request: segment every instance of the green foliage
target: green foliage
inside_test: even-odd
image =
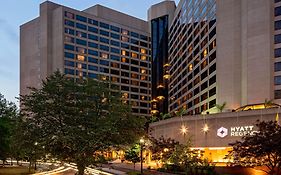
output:
[[[222,102],[224,103],[220,105],[221,104],[216,104],[216,106],[215,107],[220,111],[218,112],[223,112],[223,110],[224,110],[226,106],[226,102]]]
[[[134,146],[126,151],[125,152],[124,158],[128,161],[131,161],[134,165],[135,168],[135,163],[140,162],[141,158],[140,160],[140,146],[137,144],[134,145]]]
[[[187,113],[187,110],[183,108],[179,109],[178,112],[177,110],[175,114],[177,117],[181,117]]]
[[[11,155],[11,146],[12,134],[15,129],[14,128],[15,122],[17,118],[18,114],[17,113],[17,108],[15,104],[6,100],[2,94],[0,94],[0,159],[4,161]]]
[[[176,146],[179,145],[179,142],[174,141],[176,140],[170,139],[171,138],[165,139],[163,136],[158,139],[152,138],[150,138],[151,144],[149,148],[152,154],[152,160],[154,160],[159,161],[163,163],[167,163],[168,160],[172,154],[175,150]]]
[[[21,97],[21,100],[23,108],[21,112],[25,116],[22,124],[28,126],[26,135],[30,135],[49,153],[60,160],[75,162],[78,166],[79,174],[83,174],[85,167],[94,162],[98,158],[95,158],[96,153],[101,152],[111,147],[121,145],[134,143],[143,133],[144,119],[131,115],[131,110],[129,106],[123,103],[120,92],[116,90],[111,89],[111,84],[107,82],[88,79],[82,79],[76,82],[67,78],[59,72],[56,72],[45,80],[41,89],[32,88],[30,94]]]
[[[275,121],[266,121],[268,122],[262,121],[263,122],[258,121],[256,125],[258,127],[258,131],[252,135],[247,135],[242,138],[242,141],[238,141],[230,144],[234,149],[227,155],[234,158],[234,165],[251,166],[256,166],[263,165],[267,167],[266,173],[271,175],[275,174],[279,174],[281,167],[281,126]]]

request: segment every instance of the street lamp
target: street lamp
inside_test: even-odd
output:
[[[140,140],[140,157],[141,161],[140,159],[141,163],[141,175],[143,175],[143,150],[144,140],[142,137]]]

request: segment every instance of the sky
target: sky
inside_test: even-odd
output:
[[[46,0],[6,0],[1,2],[0,11],[0,93],[5,96],[6,99],[10,101],[17,102],[15,97],[19,96],[19,31],[19,26],[39,16],[39,4]],[[82,10],[94,5],[99,4],[142,19],[147,20],[147,9],[152,5],[160,2],[164,0],[52,0],[52,2],[67,6],[78,10]],[[179,0],[175,0],[176,4],[178,4]]]

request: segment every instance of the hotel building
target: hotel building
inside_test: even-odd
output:
[[[156,75],[161,76],[164,81],[160,81],[152,74],[152,111],[160,112],[167,112],[161,108],[161,104],[157,109],[153,109],[153,102],[162,103],[164,97],[164,101],[168,98],[168,111],[172,113],[182,108],[186,109],[189,114],[212,113],[217,112],[215,108],[216,104],[220,104],[226,103],[226,109],[231,111],[245,105],[250,104],[262,103],[266,100],[273,100],[277,103],[280,103],[281,93],[280,87],[281,77],[278,73],[281,64],[278,63],[281,51],[278,47],[280,37],[278,32],[280,23],[280,11],[281,9],[279,0],[226,0],[181,0],[176,8],[168,4],[172,1],[165,1],[161,3],[153,5],[149,10],[149,21],[151,26],[152,48],[152,73],[156,72],[155,70],[162,69],[162,73]],[[155,21],[164,17],[164,15],[171,17],[168,21],[169,31],[164,33],[168,39],[168,58],[159,56],[155,58],[154,37],[160,34],[154,34],[154,27]],[[165,50],[165,47],[157,47],[158,50]],[[153,61],[158,59],[162,60],[155,64]],[[154,88],[158,90],[156,95]],[[164,94],[159,94],[164,90]],[[168,91],[168,96],[165,92]]]
[[[169,83],[168,88],[169,110],[170,114],[183,108],[187,111],[186,115],[157,122],[150,124],[150,134],[156,138],[162,137],[171,138],[184,143],[187,138],[192,138],[193,148],[205,151],[204,156],[213,162],[222,163],[230,161],[224,158],[231,148],[228,144],[238,140],[247,133],[253,133],[257,131],[255,124],[257,120],[279,120],[280,111],[281,95],[281,0],[181,0],[175,9],[172,21],[169,25],[168,40],[168,49]],[[226,103],[225,109],[221,112],[214,106]],[[159,8],[164,8],[158,3]],[[154,68],[152,64],[152,73]]]
[[[75,80],[87,77],[92,78],[101,78],[110,81],[120,89],[124,96],[132,106],[133,113],[146,116],[150,116],[150,96],[151,78],[150,49],[150,36],[148,28],[148,22],[136,18],[99,5],[94,6],[82,11],[80,11],[47,1],[40,5],[40,16],[24,24],[20,28],[20,94],[26,94],[29,92],[27,87],[34,87],[39,88],[43,79],[44,79],[55,71],[59,70]]]

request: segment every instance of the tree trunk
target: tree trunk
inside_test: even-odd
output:
[[[78,174],[79,175],[84,175],[84,171],[86,167],[84,163],[80,162],[78,164],[77,162]]]
[[[134,172],[135,170],[135,162],[134,164]]]

